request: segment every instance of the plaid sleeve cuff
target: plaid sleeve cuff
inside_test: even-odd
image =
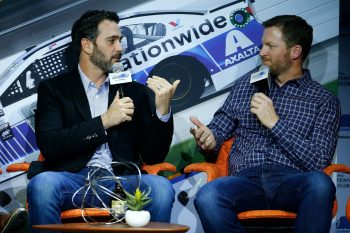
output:
[[[287,132],[287,128],[283,122],[283,121],[279,119],[276,123],[271,129],[272,130],[270,130],[273,136],[277,138],[283,138],[283,137]]]

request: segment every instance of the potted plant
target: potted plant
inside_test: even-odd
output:
[[[150,215],[149,211],[147,211],[143,210],[143,207],[147,204],[151,202],[151,198],[145,192],[141,192],[139,188],[137,188],[134,194],[130,194],[125,189],[124,191],[126,195],[126,204],[128,208],[128,209],[125,214],[125,220],[127,224],[133,227],[141,227],[147,225],[150,220]]]

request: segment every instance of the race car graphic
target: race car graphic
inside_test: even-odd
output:
[[[122,42],[125,52],[121,60],[125,68],[131,71],[133,80],[144,84],[149,76],[154,75],[162,76],[172,82],[177,79],[182,80],[172,100],[172,111],[175,113],[194,105],[209,96],[229,87],[235,79],[253,70],[259,63],[258,57],[262,27],[255,19],[246,1],[240,0],[206,11],[157,11],[121,16],[120,28],[124,37]],[[67,32],[48,41],[30,48],[1,73],[0,100],[0,165],[5,165],[38,151],[35,141],[34,124],[34,117],[36,105],[36,93],[39,82],[56,76],[68,71],[77,64],[77,57],[71,48],[70,32]]]
[[[259,62],[258,54],[260,50],[262,27],[255,19],[248,5],[240,0],[222,7],[217,8],[207,12],[159,12],[145,13],[141,15],[131,15],[123,21],[121,29],[125,37],[124,44],[126,53],[121,60],[125,68],[132,71],[134,80],[144,84],[150,75],[156,75],[164,77],[172,82],[179,78],[181,82],[174,96],[172,106],[175,112],[179,111],[196,104],[204,97],[228,87],[236,79],[255,68]]]

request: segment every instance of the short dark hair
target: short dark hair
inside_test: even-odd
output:
[[[108,20],[116,22],[118,24],[120,20],[119,17],[116,12],[107,11],[103,10],[91,10],[86,12],[73,24],[71,32],[72,42],[73,48],[79,53],[80,53],[81,47],[81,39],[86,38],[92,41],[96,41],[96,39],[99,33],[98,30],[98,24],[104,20]]]
[[[302,18],[298,16],[294,15],[279,15],[281,16],[276,16],[264,22],[263,23],[264,28],[274,27],[272,26],[278,27],[281,31],[283,35],[283,39],[288,49],[295,45],[300,45],[302,48],[302,60],[304,61],[308,55],[312,44],[313,36],[313,28]]]

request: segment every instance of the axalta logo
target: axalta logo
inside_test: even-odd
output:
[[[252,41],[248,36],[252,36],[250,31],[246,31],[243,33],[238,30],[233,30],[226,35],[225,63],[225,67],[233,65],[243,60],[247,59],[256,55],[259,53],[260,49],[257,45],[258,41]],[[230,17],[230,22],[237,28],[241,28],[246,27],[251,20],[251,13],[250,8],[242,8],[231,12]]]
[[[241,61],[249,58],[258,54],[260,50],[258,46],[246,36],[241,32],[237,30],[233,30],[227,34],[226,40],[226,44],[225,57],[227,57],[225,60],[225,66],[227,66],[235,64]]]

